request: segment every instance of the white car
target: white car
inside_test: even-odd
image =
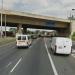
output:
[[[51,43],[51,49],[52,49],[54,53],[63,54],[70,54],[72,50],[72,40],[68,38],[62,37],[53,37]]]
[[[22,35],[17,35],[16,38],[16,43],[17,47],[29,47],[31,45],[32,41],[31,36],[30,35],[26,35],[20,34]]]

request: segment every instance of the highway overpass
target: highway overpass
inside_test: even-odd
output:
[[[13,27],[17,27],[17,29],[18,33],[22,33],[21,29],[22,27],[24,31],[22,32],[25,33],[26,32],[26,28],[31,28],[44,29],[48,29],[57,30],[59,34],[59,35],[63,35],[68,36],[75,31],[74,29],[75,29],[74,23],[75,24],[74,20],[71,20],[71,23],[70,20],[66,19],[64,19],[53,17],[46,16],[38,15],[31,13],[22,12],[9,10],[3,10],[2,14],[3,12],[3,25],[6,25],[4,24],[5,20],[5,15],[6,17],[7,26]],[[1,14],[1,9],[0,12]]]

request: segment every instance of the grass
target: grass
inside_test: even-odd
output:
[[[71,39],[75,41],[75,37],[71,37],[73,38]]]
[[[5,38],[0,38],[0,46],[11,42],[15,41],[15,38],[13,37],[7,37]]]

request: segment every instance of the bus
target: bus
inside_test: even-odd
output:
[[[31,45],[32,41],[31,36],[29,35],[18,34],[20,35],[16,35],[16,44],[18,48],[21,47],[29,47]]]

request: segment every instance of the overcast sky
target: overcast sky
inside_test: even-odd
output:
[[[38,14],[50,16],[58,17],[63,18],[67,18],[68,15],[69,17],[71,9],[74,8],[75,8],[75,0],[3,0],[3,7],[6,9],[8,9],[22,11],[33,13]],[[2,0],[0,0],[0,8],[2,6],[1,2]]]

